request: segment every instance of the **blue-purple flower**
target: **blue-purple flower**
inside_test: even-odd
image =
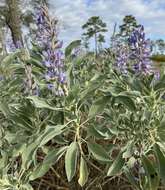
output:
[[[57,93],[57,91],[61,91],[62,90],[64,85],[66,85],[66,75],[64,71],[64,55],[62,51],[61,50],[63,43],[63,42],[58,40],[57,37],[57,20],[55,19],[50,18],[49,14],[48,13],[48,9],[46,6],[42,6],[37,12],[37,17],[36,22],[38,29],[36,36],[37,42],[39,46],[42,50],[42,54],[43,60],[42,62],[46,69],[45,79],[46,79],[48,85],[48,89],[53,90],[55,95],[59,94],[61,95],[65,93]]]
[[[116,53],[116,62],[115,64],[118,69],[124,74],[128,73],[127,72],[128,61],[129,57],[128,48],[125,46],[121,44],[118,44],[118,46],[116,46],[116,51],[115,49]]]
[[[130,67],[134,68],[133,69],[136,73],[149,74],[153,73],[152,67],[152,63],[150,59],[151,53],[151,43],[149,39],[145,39],[145,35],[144,28],[141,24],[136,30],[135,28],[128,39],[128,42],[118,41],[116,39],[116,43],[114,48],[116,60],[116,64],[115,64],[119,70],[123,73],[127,73],[128,68]]]
[[[133,62],[134,63],[133,66],[134,70],[137,72],[148,74],[152,72],[152,68],[151,67],[152,63],[150,59],[151,53],[151,44],[149,39],[146,40],[145,37],[144,28],[143,26],[139,26],[139,28],[134,30],[129,38],[130,54],[130,58]]]

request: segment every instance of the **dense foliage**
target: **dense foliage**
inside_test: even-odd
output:
[[[92,53],[82,54],[76,51],[81,45],[81,40],[73,41],[62,53],[61,49],[62,44],[58,39],[56,25],[58,20],[49,18],[47,7],[43,6],[37,13],[36,22],[37,26],[36,41],[32,43],[32,48],[28,50],[22,46],[16,46],[13,52],[1,56],[0,65],[0,178],[0,190],[11,190],[74,189],[96,189],[155,190],[165,187],[165,119],[164,115],[165,109],[164,95],[165,89],[165,78],[164,71],[159,71],[153,67],[153,60],[159,60],[154,56],[151,60],[150,44],[145,35],[143,26],[136,25],[124,42],[119,35],[115,36],[113,46],[105,51],[100,52],[97,57]]]

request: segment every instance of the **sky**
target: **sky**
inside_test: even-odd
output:
[[[58,17],[60,25],[60,30],[59,34],[62,41],[64,41],[65,45],[72,41],[80,38],[83,32],[81,26],[86,22],[89,17],[94,16],[100,16],[103,21],[107,23],[108,32],[106,34],[107,44],[109,40],[110,42],[110,37],[112,33],[115,21],[119,26],[122,22],[122,20],[125,15],[129,15],[131,14],[135,16],[139,24],[143,24],[144,25],[147,37],[153,39],[157,39],[161,38],[165,39],[165,0],[49,0],[50,4],[50,9],[54,16]]]

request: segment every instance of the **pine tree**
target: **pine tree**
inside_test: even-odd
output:
[[[157,40],[156,41],[156,45],[159,53],[162,54],[164,53],[165,49],[165,41],[163,39],[159,39]]]
[[[105,43],[105,37],[101,34],[99,34],[98,37],[98,43],[99,51],[103,50],[102,49],[102,44]]]
[[[106,23],[103,22],[99,16],[94,16],[90,18],[89,18],[86,24],[83,25],[82,28],[88,30],[84,33],[83,34],[83,35],[90,39],[90,38],[94,37],[95,45],[95,54],[97,57],[98,51],[98,38],[99,34],[101,34],[107,31],[106,27]]]
[[[126,15],[123,20],[123,24],[119,26],[120,30],[119,35],[120,35],[125,38],[129,37],[133,30],[139,26],[137,23],[137,21],[135,17],[131,15]]]
[[[7,26],[9,27],[12,35],[13,42],[16,48],[18,45],[19,42],[22,46],[23,44],[22,34],[21,27],[21,13],[19,7],[19,2],[20,4],[19,0],[6,0],[6,10],[7,10],[5,15],[6,21]]]

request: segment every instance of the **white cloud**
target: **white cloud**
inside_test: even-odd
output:
[[[5,4],[5,0],[1,0],[0,2],[0,6],[4,6]]]
[[[58,17],[61,24],[61,29],[60,36],[65,42],[65,44],[71,42],[72,40],[79,39],[82,33],[81,27],[87,20],[91,16],[97,15],[101,17],[107,24],[109,32],[105,35],[108,41],[113,30],[113,26],[115,22],[121,24],[123,17],[130,14],[134,15],[137,19],[139,23],[144,24],[148,37],[155,38],[159,38],[161,37],[165,39],[165,0],[73,0],[75,1],[67,0],[50,0],[50,6],[52,13]]]

